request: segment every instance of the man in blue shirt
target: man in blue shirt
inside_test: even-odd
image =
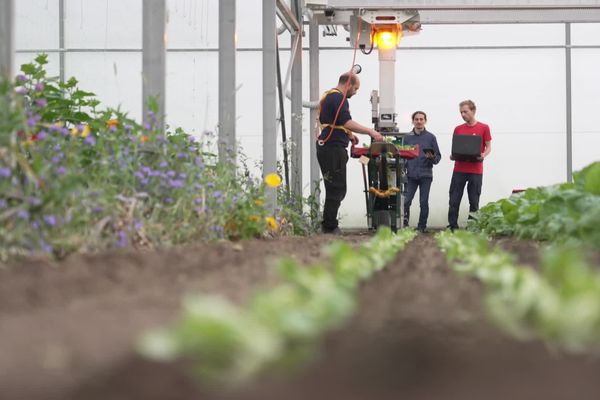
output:
[[[419,157],[407,161],[407,180],[405,198],[404,226],[408,226],[410,211],[410,207],[418,187],[420,194],[420,213],[417,230],[424,233],[426,232],[427,222],[429,211],[428,199],[433,176],[432,170],[434,164],[438,164],[441,158],[441,154],[437,142],[435,135],[425,129],[425,125],[427,121],[427,117],[424,111],[415,111],[412,116],[412,120],[414,127],[411,133],[404,138],[404,144],[410,145],[414,145],[418,144],[420,149]]]
[[[346,166],[348,159],[347,147],[350,141],[359,142],[352,132],[369,135],[374,141],[383,141],[383,136],[378,132],[353,121],[349,111],[349,104],[347,99],[352,97],[359,90],[360,82],[356,74],[350,73],[345,73],[340,76],[337,87],[326,92],[321,100],[320,107],[319,122],[321,126],[321,131],[317,141],[317,157],[323,177],[325,189],[325,200],[323,212],[322,233],[340,234],[337,217],[338,211],[347,191],[346,176]]]

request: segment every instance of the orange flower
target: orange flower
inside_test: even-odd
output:
[[[106,126],[109,128],[114,128],[118,126],[119,125],[119,121],[116,119],[110,119],[106,122]]]
[[[140,142],[143,143],[147,142],[149,139],[150,138],[146,135],[142,135],[140,138]]]

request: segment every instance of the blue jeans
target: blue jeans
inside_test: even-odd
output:
[[[482,175],[480,174],[457,172],[453,172],[449,193],[449,204],[448,219],[449,227],[453,229],[458,229],[458,222],[459,210],[464,190],[465,185],[467,185],[467,191],[469,202],[469,209],[470,213],[478,211],[479,207],[479,202],[482,186]]]
[[[410,206],[418,188],[419,188],[420,198],[420,213],[419,217],[418,228],[424,229],[426,228],[429,211],[428,199],[432,182],[432,178],[421,178],[417,179],[408,177],[405,196],[405,209],[404,216],[405,226],[408,226],[410,211]]]

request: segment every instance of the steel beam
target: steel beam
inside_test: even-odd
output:
[[[276,11],[277,15],[291,33],[301,31],[301,29],[299,22],[294,13],[283,0],[276,0],[276,7],[277,5]]]
[[[299,41],[297,46],[292,69],[291,88],[292,97],[291,98],[291,139],[292,143],[291,156],[291,164],[292,168],[291,181],[292,194],[298,198],[302,198],[303,174],[302,162],[303,158],[302,117],[303,113],[302,102],[302,31],[298,31],[292,35],[292,42]],[[299,22],[302,18],[302,7],[300,0],[292,0],[294,15]]]
[[[143,117],[144,123],[153,123],[152,118],[148,115],[149,107],[149,97],[154,97],[158,105],[158,111],[156,117],[156,127],[160,132],[164,132],[164,121],[166,89],[165,83],[166,77],[166,45],[165,41],[166,23],[166,0],[145,0],[143,3],[143,21],[142,25],[143,37],[142,62],[143,60],[142,74]]]
[[[310,100],[319,99],[320,95],[319,62],[319,25],[314,18],[310,20],[309,29],[309,54]],[[314,205],[317,210],[312,210],[311,215],[316,216],[318,212],[320,197],[320,168],[316,156],[316,146],[314,136],[312,132],[317,120],[319,112],[317,108],[311,108],[310,113],[309,134],[311,139],[309,140],[310,152],[310,194],[314,196]]]
[[[271,173],[277,172],[277,123],[276,106],[277,102],[276,91],[276,39],[277,35],[276,18],[276,0],[262,0],[263,11],[262,26],[262,38],[263,52],[262,56],[263,66],[262,70],[263,88],[263,102],[262,106],[263,126],[263,177]],[[273,213],[277,203],[276,193],[275,189],[267,187],[265,195],[265,205],[269,213]]]
[[[13,23],[14,19],[14,5],[13,0],[0,0],[0,78],[4,78],[11,79],[13,72],[14,42],[14,27]]]
[[[218,134],[219,160],[224,161],[228,160],[235,162],[236,156],[236,47],[235,40],[236,18],[236,0],[219,0],[219,7],[219,111]]]
[[[59,80],[65,82],[65,20],[65,0],[59,0],[59,14],[58,18],[59,28],[59,49],[61,50],[59,54]]]
[[[567,182],[572,182],[572,170],[573,166],[572,155],[572,84],[571,53],[571,27],[570,23],[565,23],[565,46],[566,94],[566,150]]]

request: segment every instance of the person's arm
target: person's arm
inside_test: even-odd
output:
[[[352,120],[348,120],[343,126],[353,132],[368,135],[376,141],[382,141],[384,140],[382,135],[374,129],[368,128]]]
[[[433,138],[433,142],[432,142],[435,153],[433,158],[431,160],[433,164],[437,164],[440,162],[441,158],[441,153],[438,145],[437,140],[434,135]]]
[[[491,152],[491,141],[486,141],[485,144],[485,148],[484,152],[481,156],[481,158],[482,160],[486,158]]]

